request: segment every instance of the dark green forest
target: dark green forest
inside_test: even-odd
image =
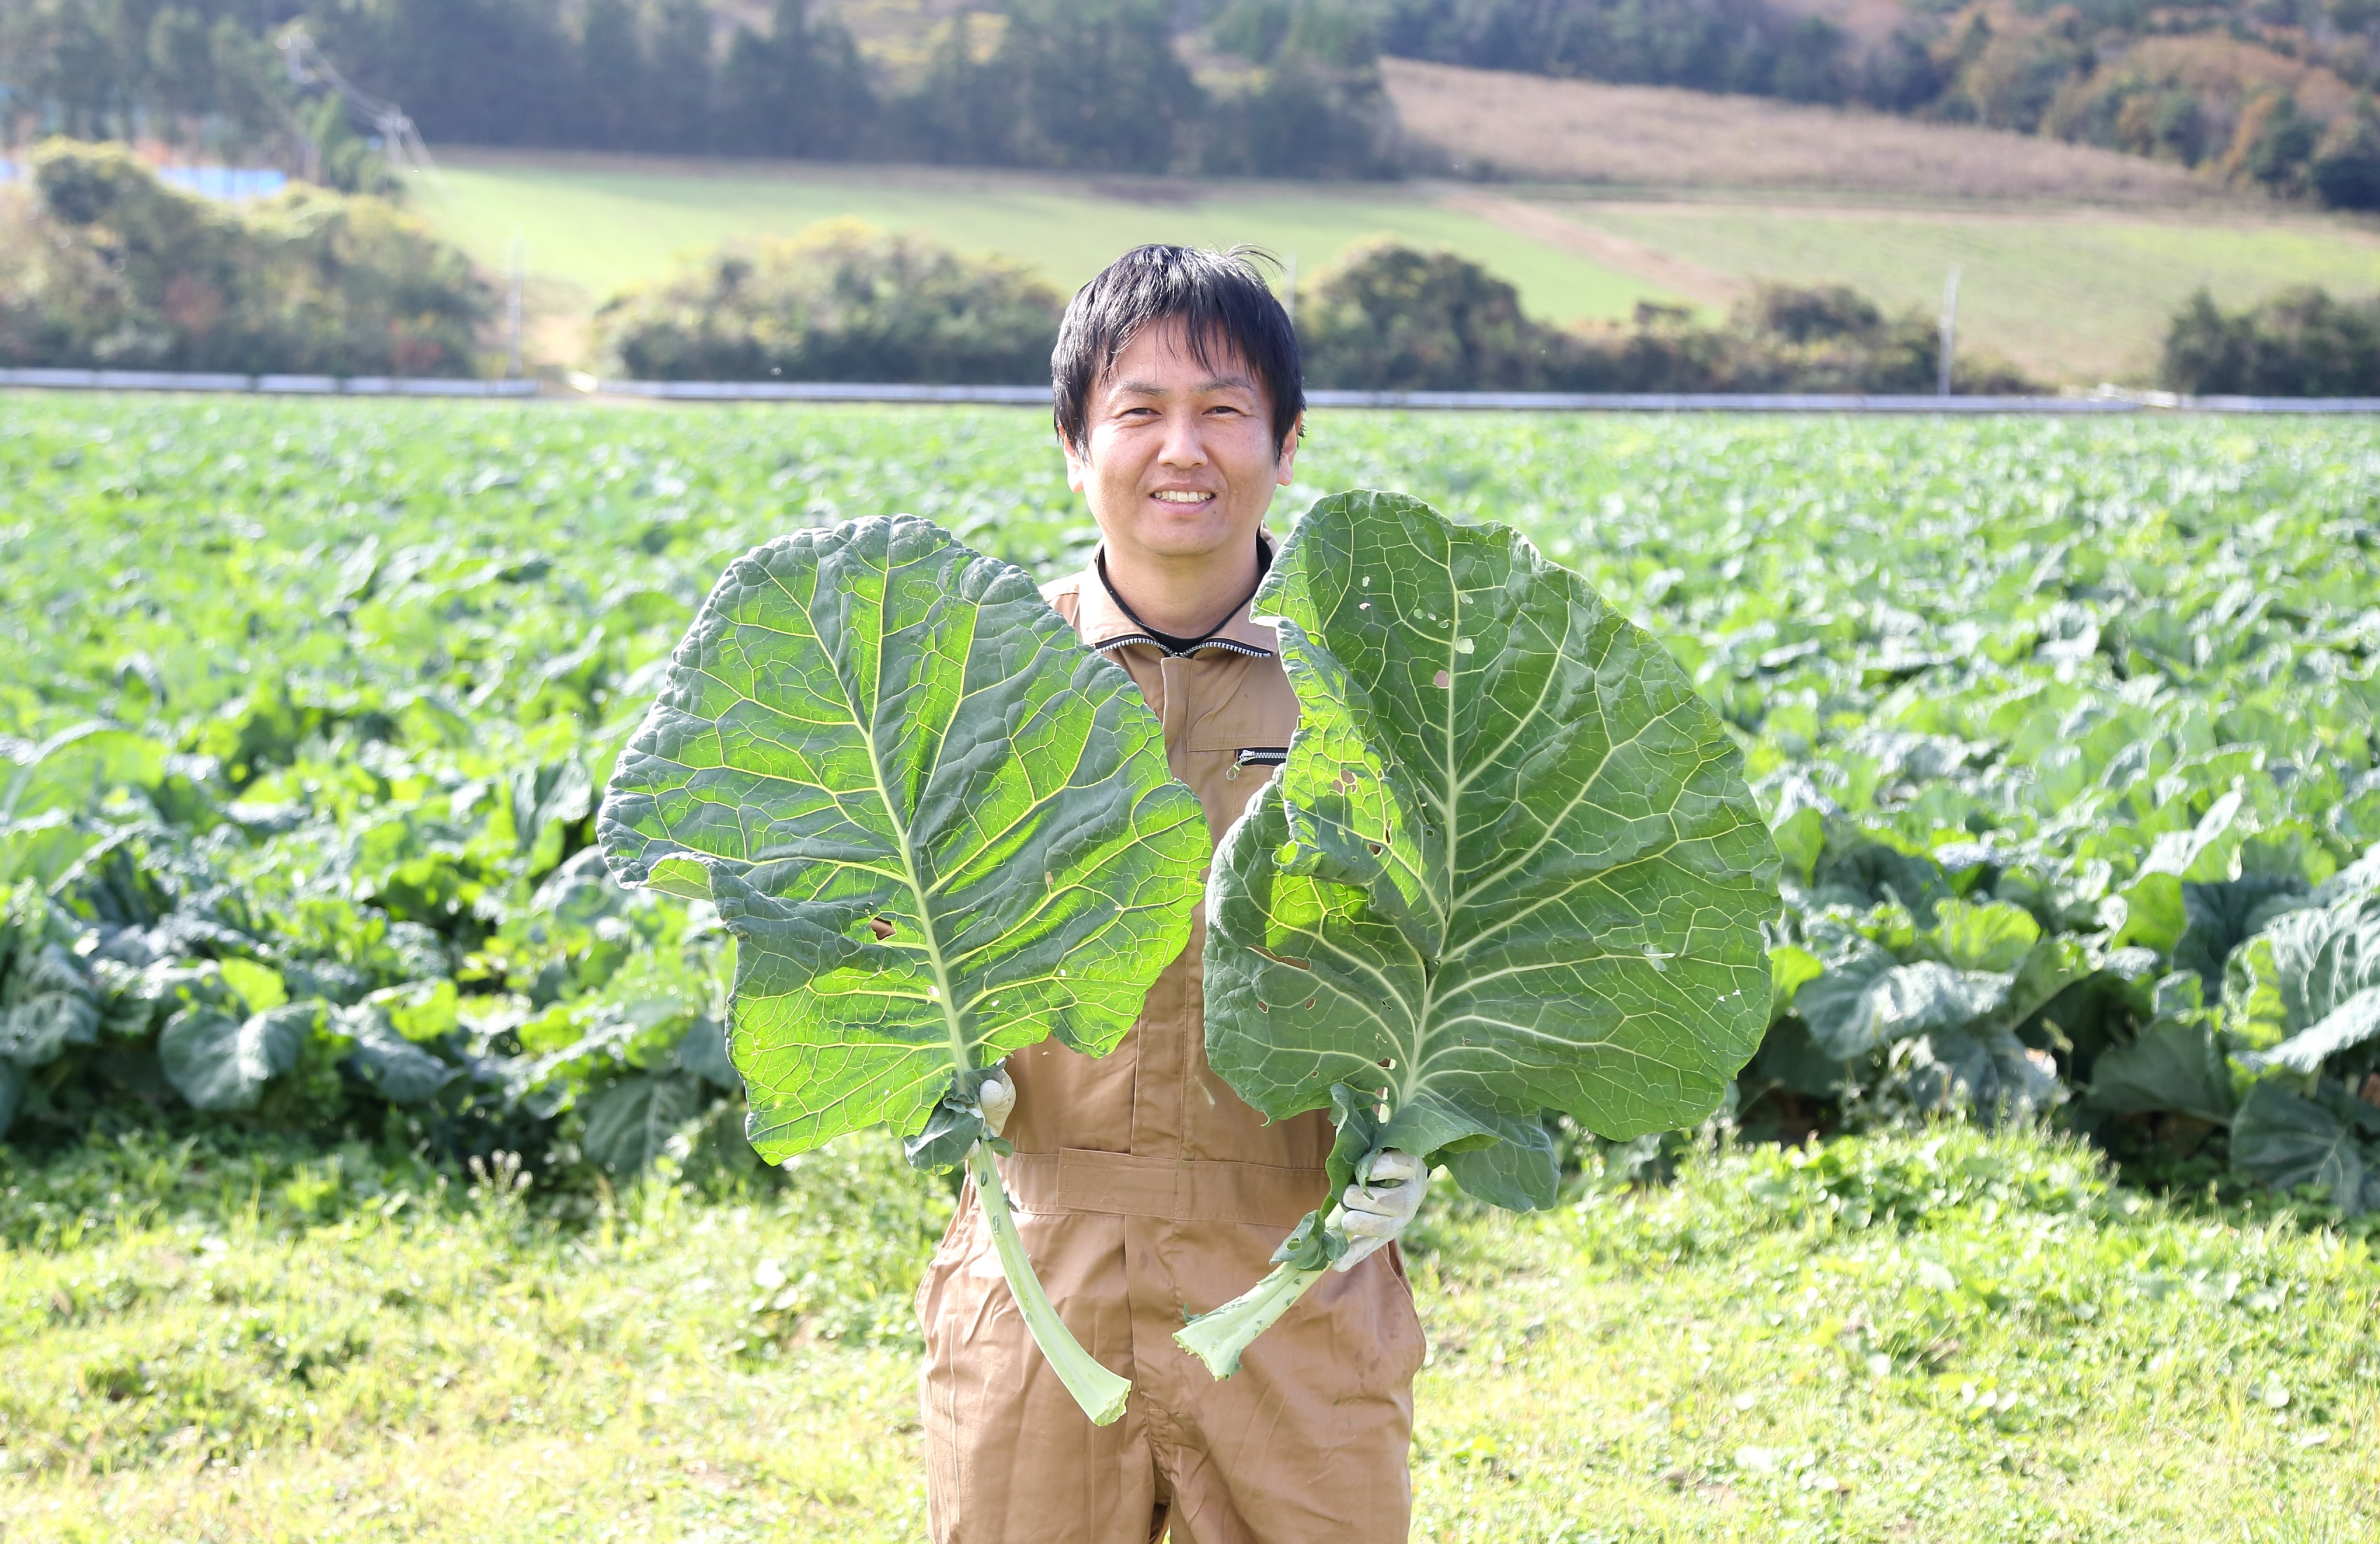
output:
[[[1172,10],[1158,0],[1009,0],[995,18],[963,15],[941,28],[921,80],[891,85],[862,57],[848,30],[797,0],[779,0],[766,23],[722,30],[701,0],[336,0],[305,8],[279,0],[0,0],[0,113],[18,143],[46,134],[161,141],[297,165],[321,110],[289,76],[275,41],[295,24],[362,90],[399,103],[431,142],[827,159],[873,159],[1120,171],[1358,176],[1390,172],[1393,121],[1381,93],[1369,26],[1302,27],[1263,43],[1225,88],[1202,88],[1177,52]]]
[[[363,90],[400,103],[432,143],[1292,176],[1384,176],[1398,166],[1395,118],[1378,68],[1382,56],[1872,108],[2058,138],[2199,167],[2222,179],[2343,208],[2380,208],[2380,4],[2371,0],[2239,0],[2153,7],[2142,0],[1904,0],[1889,36],[1860,35],[1769,0],[992,0],[938,20],[917,43],[926,67],[895,72],[868,58],[833,14],[802,0],[737,18],[702,0],[0,0],[0,119],[16,143],[48,134],[162,140],[299,166],[340,132],[309,88],[291,82],[276,42],[298,25]],[[352,153],[322,179],[357,188],[370,171]]]

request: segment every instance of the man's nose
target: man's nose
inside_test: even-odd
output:
[[[1205,465],[1206,459],[1197,418],[1193,412],[1168,416],[1164,443],[1160,453],[1160,461],[1166,466],[1184,468]]]

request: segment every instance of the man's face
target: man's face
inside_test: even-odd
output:
[[[1189,352],[1181,326],[1172,323],[1142,330],[1094,385],[1087,404],[1084,446],[1064,445],[1070,487],[1085,494],[1111,553],[1153,559],[1195,559],[1252,543],[1277,488],[1291,481],[1297,436],[1276,448],[1270,425],[1269,399],[1251,370],[1232,353],[1220,352],[1204,367]]]

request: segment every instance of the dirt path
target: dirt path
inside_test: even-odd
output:
[[[1577,223],[1541,204],[1467,188],[1447,188],[1438,196],[1440,204],[1651,283],[1682,298],[1707,305],[1727,306],[1745,291],[1743,283],[1630,238]]]

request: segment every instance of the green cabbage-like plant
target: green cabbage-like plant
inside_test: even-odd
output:
[[[737,942],[728,1051],[749,1095],[748,1137],[774,1162],[880,1122],[905,1135],[920,1167],[965,1165],[975,1182],[1008,1281],[1037,1342],[1095,1422],[1120,1416],[1129,1385],[1083,1352],[1049,1305],[1014,1226],[977,1099],[982,1077],[1006,1055],[1054,1034],[1073,1050],[1104,1055],[1133,1025],[1149,985],[1184,946],[1208,843],[1199,803],[1168,774],[1159,721],[1121,670],[1081,645],[1021,570],[970,551],[927,520],[873,518],[775,539],[729,566],[674,655],[656,705],[625,750],[599,815],[599,841],[620,881],[712,903]]]
[[[1769,970],[1760,928],[1778,912],[1777,857],[1726,730],[1666,650],[1509,529],[1459,526],[1414,498],[1358,492],[1318,502],[1284,544],[1257,602],[1275,621],[1302,718],[1281,772],[1223,841],[1210,885],[1206,1035],[1210,1063],[1252,1105],[1274,1119],[1327,1106],[1339,1127],[1329,1166],[1333,1196],[1388,1148],[1423,1155],[1474,1196],[1516,1210],[1552,1204],[1559,1173],[1541,1113],[1555,1110],[1611,1138],[1679,1127],[1709,1114],[1768,1024]],[[1176,1336],[1218,1376],[1347,1247],[1334,1216],[1314,1213],[1291,1235],[1267,1280]]]
[[[1834,918],[1810,926],[1806,939],[1816,953],[1801,955],[1822,972],[1798,987],[1791,1003],[1803,1029],[1803,1040],[1773,1039],[1755,1071],[1804,1092],[1819,1093],[1864,1084],[1879,1101],[1926,1113],[1970,1112],[1986,1121],[2029,1116],[2064,1098],[2049,1057],[2020,1039],[2016,1029],[2090,970],[2083,950],[2071,939],[2046,936],[2033,915],[2010,901],[1973,903],[1947,898],[1932,904],[1930,923],[1921,928],[1897,905],[1870,909],[1864,931]]]
[[[2302,1186],[2321,1186],[2331,1205],[2349,1217],[2380,1207],[2380,1112],[2339,1081],[2316,1077],[2309,1089],[2292,1087],[2293,1079],[2273,1078],[2257,1083],[2242,1100],[2230,1126],[2231,1162],[2235,1171],[2286,1196]]]
[[[2094,1063],[2085,1108],[2112,1114],[2175,1114],[2213,1126],[2228,1125],[2236,1107],[2231,1072],[2213,1032],[2213,1014],[2205,1007],[2203,979],[2192,970],[2176,970],[2154,985],[2152,1000],[2153,1018],[2134,1040],[2104,1049]]]
[[[2328,906],[2291,911],[2277,918],[2231,956],[2227,1001],[2241,1040],[2252,1045],[2270,1045],[2269,1061],[2304,1075],[2352,1062],[2355,1071],[2368,1071],[2373,1058],[2371,1043],[2380,1036],[2380,895],[2351,894]]]

